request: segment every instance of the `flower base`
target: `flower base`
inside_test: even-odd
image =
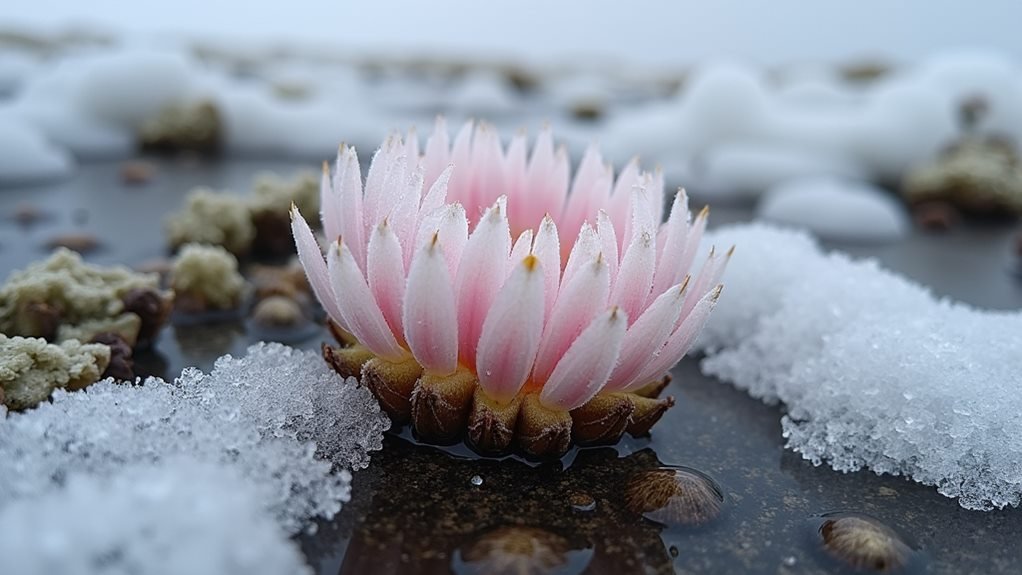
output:
[[[410,423],[417,437],[429,443],[448,444],[464,437],[472,448],[482,455],[499,456],[514,450],[530,458],[558,458],[565,454],[573,443],[580,445],[615,444],[626,432],[634,436],[645,435],[674,403],[673,397],[658,398],[670,380],[667,376],[632,392],[607,392],[598,394],[582,406],[569,412],[550,408],[540,402],[538,393],[523,391],[510,401],[500,402],[488,396],[481,387],[475,374],[463,367],[447,377],[428,374],[411,358],[397,363],[376,357],[362,345],[340,336],[341,348],[323,344],[323,355],[328,364],[343,377],[360,377],[396,425]]]

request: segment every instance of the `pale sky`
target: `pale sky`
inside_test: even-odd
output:
[[[831,61],[880,56],[911,61],[940,50],[958,47],[992,48],[1022,60],[1022,2],[1015,0],[960,1],[948,0],[660,0],[587,0],[460,0],[292,0],[269,2],[229,2],[213,0],[176,0],[169,2],[101,0],[6,0],[0,15],[0,25],[29,25],[50,28],[70,23],[97,23],[121,32],[183,32],[204,37],[296,41],[406,53],[425,49],[431,52],[560,60],[579,55],[607,57],[645,64],[685,64],[711,57],[738,57],[766,64],[796,61]]]

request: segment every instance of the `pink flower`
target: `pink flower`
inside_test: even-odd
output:
[[[566,151],[555,148],[549,129],[543,129],[528,155],[526,137],[518,133],[504,149],[496,132],[486,125],[465,124],[451,143],[442,119],[420,155],[416,138],[390,137],[374,155],[364,186],[355,149],[342,146],[333,173],[324,168],[322,187],[322,225],[330,244],[325,259],[306,221],[293,209],[293,230],[299,254],[313,290],[335,324],[353,336],[353,347],[327,356],[340,371],[359,371],[395,420],[412,419],[419,434],[441,438],[467,430],[473,443],[484,450],[501,449],[515,436],[542,436],[556,445],[522,448],[536,455],[563,453],[573,433],[577,440],[612,440],[626,429],[644,433],[674,400],[655,400],[666,372],[689,350],[717,299],[726,258],[711,252],[694,278],[688,278],[706,222],[705,210],[692,222],[683,190],[676,193],[667,221],[663,223],[663,174],[641,172],[634,160],[615,178],[594,146],[587,150],[572,180]],[[617,409],[621,429],[594,434],[579,428],[591,410]]]

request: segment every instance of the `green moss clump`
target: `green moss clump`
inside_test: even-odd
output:
[[[259,174],[255,179],[251,209],[254,214],[269,212],[286,217],[289,212],[291,204],[294,203],[304,217],[311,220],[317,219],[320,207],[319,196],[320,179],[311,172],[305,171],[300,173],[290,180],[285,180],[276,174],[268,172]]]
[[[251,219],[249,208],[243,199],[232,194],[216,192],[207,188],[196,188],[187,195],[184,211],[171,215],[166,221],[166,229],[170,245],[175,249],[189,243],[201,243],[221,246],[236,256],[241,256],[248,253],[255,235],[255,228]]]
[[[143,149],[171,152],[189,151],[204,154],[213,154],[220,151],[223,133],[223,122],[217,105],[210,101],[200,101],[195,103],[173,105],[164,109],[154,118],[145,123],[139,131],[138,138]]]
[[[83,388],[99,380],[110,361],[110,348],[102,344],[83,344],[76,340],[69,340],[59,345],[51,344],[40,338],[9,337],[0,333],[0,386],[5,406],[13,411],[32,408],[48,398],[54,389],[61,388],[76,390]]]
[[[195,244],[188,244],[183,247],[174,263],[171,275],[171,284],[175,294],[175,299],[181,307],[193,312],[236,309],[240,305],[244,295],[245,281],[238,269],[238,261],[230,252],[218,246]]]
[[[0,332],[12,336],[39,337],[52,341],[82,337],[86,340],[96,333],[115,331],[132,344],[136,341],[141,324],[140,316],[125,310],[124,297],[132,291],[145,291],[157,294],[159,298],[167,298],[159,291],[157,274],[141,274],[120,266],[103,267],[86,264],[77,253],[61,248],[44,261],[35,263],[23,270],[14,272],[0,289]]]

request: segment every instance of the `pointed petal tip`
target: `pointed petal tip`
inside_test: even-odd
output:
[[[712,301],[715,303],[719,298],[722,292],[723,288],[723,284],[718,284],[712,293]]]

